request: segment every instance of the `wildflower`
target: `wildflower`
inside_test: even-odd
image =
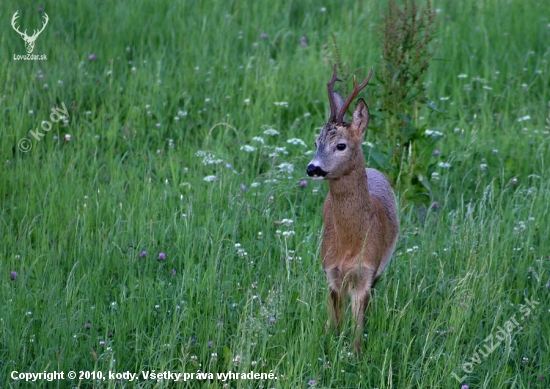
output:
[[[440,206],[439,205],[437,201],[434,201],[431,206],[431,208],[436,209]]]
[[[213,342],[211,341],[208,342],[208,347],[211,348],[213,347]]]
[[[90,61],[92,61],[96,59],[96,58],[95,54],[90,54],[88,58],[89,58]]]
[[[307,181],[305,180],[301,180],[299,184],[302,188],[303,187],[307,186]]]
[[[288,163],[282,163],[276,167],[281,170],[281,171],[289,174],[293,173],[294,167],[292,164]]]
[[[305,36],[302,36],[301,39],[301,44],[303,47],[307,47],[308,46],[307,39]]]
[[[166,254],[162,252],[161,251],[158,255],[158,259],[161,260],[165,260],[166,258]]]
[[[244,191],[248,191],[248,188],[243,184],[241,184],[241,190]]]
[[[428,136],[442,136],[443,134],[441,132],[434,130],[425,130],[425,135]]]
[[[480,165],[480,169],[482,170],[486,170],[488,165],[484,163],[483,163],[481,164]]]
[[[261,34],[261,39],[267,39],[268,37],[268,35],[264,33]]]
[[[244,104],[249,105],[250,103],[250,99],[245,99],[244,102]]]
[[[450,168],[451,166],[451,164],[447,163],[440,162],[438,165],[439,167],[444,168]]]
[[[281,101],[283,102],[274,102],[274,105],[278,106],[287,107],[288,107],[288,102],[287,102]]]
[[[229,169],[232,168],[232,165],[228,163],[224,166],[227,166],[225,167]]]
[[[263,138],[256,136],[257,137],[253,137],[252,140],[253,141],[259,142],[259,143],[263,144],[265,143]]]
[[[461,389],[469,389],[469,386],[467,385],[462,385]]]
[[[18,273],[15,271],[11,271],[10,274],[10,279],[13,281],[15,281],[17,277]]]
[[[71,139],[71,135],[69,134],[65,134],[63,138],[64,141],[69,142]]]
[[[288,139],[287,142],[288,143],[295,145],[300,145],[304,147],[307,147],[306,143],[302,140],[298,138],[291,138],[293,139]]]
[[[248,152],[252,152],[256,150],[256,147],[248,145],[244,145],[242,146],[241,146],[240,150],[242,150]]]
[[[469,76],[466,74],[460,74],[456,77],[461,78],[466,78]]]
[[[176,271],[177,270],[173,269],[172,268],[171,273],[174,277],[176,275]]]
[[[279,135],[279,132],[276,130],[272,128],[270,128],[266,130],[263,133],[266,135],[272,136],[276,136]]]
[[[146,251],[142,251],[140,254],[141,259],[142,258],[146,257],[147,253]]]
[[[205,176],[203,180],[207,182],[212,182],[216,180],[216,176],[212,175],[208,176]]]
[[[527,115],[523,117],[517,119],[517,122],[521,122],[524,121],[529,120],[531,119],[530,115]]]
[[[86,323],[83,325],[84,329],[89,330],[91,328],[91,324],[90,323]]]
[[[277,320],[273,317],[270,317],[269,320],[269,324],[273,325],[276,321]]]
[[[316,384],[316,380],[311,379],[311,380],[308,381],[308,385],[311,386],[317,385]]]
[[[440,151],[436,149],[437,150],[434,150],[433,154],[434,156],[438,156],[440,153]]]

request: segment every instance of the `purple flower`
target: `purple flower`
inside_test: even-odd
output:
[[[96,59],[96,58],[95,54],[90,54],[89,56],[89,60],[92,61]]]
[[[91,328],[91,324],[90,323],[86,323],[83,325],[84,329],[89,330]]]
[[[307,180],[301,180],[299,184],[301,187],[305,187],[307,184]]]
[[[213,341],[209,341],[208,343],[208,347],[211,348],[212,348],[213,344]]]
[[[468,385],[464,385],[460,388],[463,389],[469,389],[469,386]]]
[[[39,13],[44,12],[44,11],[43,7],[39,7],[38,10]]]
[[[146,251],[142,251],[140,254],[141,259],[142,258],[146,257],[147,253]]]
[[[246,191],[249,189],[243,184],[241,184],[241,189],[242,191]]]
[[[158,259],[161,260],[165,260],[166,258],[166,254],[162,252],[161,251],[158,255]]]
[[[15,271],[11,271],[10,274],[10,278],[12,281],[16,280],[18,273]]]
[[[269,322],[269,324],[274,324],[276,321],[277,320],[273,317],[270,317]]]
[[[437,150],[434,150],[433,154],[434,156],[438,156],[440,153],[440,151],[436,149]]]
[[[224,166],[226,166],[226,168],[232,168],[232,165],[228,163]]]
[[[172,268],[171,273],[174,277],[176,275],[176,271],[177,270],[173,269]]]
[[[268,35],[264,33],[261,34],[261,39],[267,39],[268,37]]]
[[[310,386],[314,386],[316,383],[316,381],[312,379],[308,381],[308,385]]]
[[[437,201],[436,201],[432,203],[431,208],[436,209],[440,206],[439,205]]]
[[[305,47],[307,47],[308,46],[307,39],[305,36],[302,36],[301,39],[301,45]]]
[[[223,322],[218,322],[217,325],[218,329],[219,328],[223,327]]]

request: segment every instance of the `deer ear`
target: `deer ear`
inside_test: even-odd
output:
[[[335,112],[340,112],[340,111],[344,105],[344,101],[341,95],[337,92],[333,92],[333,100],[336,106]],[[345,122],[345,117],[344,120]]]
[[[365,102],[361,97],[357,103],[353,114],[351,126],[352,129],[362,135],[365,131],[368,125],[370,119],[370,115],[368,107]]]

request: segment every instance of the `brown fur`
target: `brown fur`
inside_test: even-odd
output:
[[[357,327],[354,342],[354,351],[359,355],[362,343],[365,311],[370,299],[372,289],[376,284],[394,251],[399,229],[395,200],[390,186],[383,174],[374,169],[365,169],[361,144],[369,119],[368,107],[361,98],[355,109],[351,123],[326,123],[317,140],[317,152],[310,165],[325,173],[324,178],[329,180],[329,190],[323,208],[324,230],[321,252],[323,268],[326,274],[330,292],[328,308],[329,316],[329,328],[341,329],[343,304],[348,294],[351,298],[352,312]],[[345,144],[346,148],[342,151],[335,148],[339,144]]]

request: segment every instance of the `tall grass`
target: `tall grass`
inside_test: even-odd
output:
[[[327,288],[319,257],[322,203],[327,185],[303,180],[316,133],[327,117],[326,87],[331,67],[327,50],[334,33],[342,57],[360,77],[381,56],[375,33],[384,6],[382,2],[154,1],[124,2],[45,2],[40,5],[51,21],[37,40],[34,54],[47,54],[47,61],[15,61],[12,55],[25,53],[24,43],[8,24],[15,10],[21,11],[20,25],[30,31],[39,26],[41,14],[33,1],[1,3],[0,56],[2,127],[0,138],[0,387],[106,387],[224,387],[221,381],[93,380],[40,381],[28,383],[11,379],[11,372],[75,371],[130,372],[274,372],[277,380],[232,380],[227,387],[410,388],[547,388],[549,378],[549,197],[550,142],[545,120],[549,114],[549,19],[545,5],[535,1],[434,2],[440,22],[439,51],[427,77],[427,94],[445,114],[422,112],[422,119],[445,136],[435,160],[440,178],[433,191],[438,206],[422,210],[400,200],[401,236],[395,256],[377,288],[368,314],[364,358],[351,357],[349,326],[343,335],[325,334]],[[491,353],[475,362],[477,351],[514,315],[520,325]],[[58,122],[38,141],[31,135],[63,102],[69,110],[68,123]],[[28,137],[33,148],[25,153],[18,150],[18,140]],[[541,303],[524,316],[525,298]],[[374,112],[377,106],[366,91],[366,98]]]

